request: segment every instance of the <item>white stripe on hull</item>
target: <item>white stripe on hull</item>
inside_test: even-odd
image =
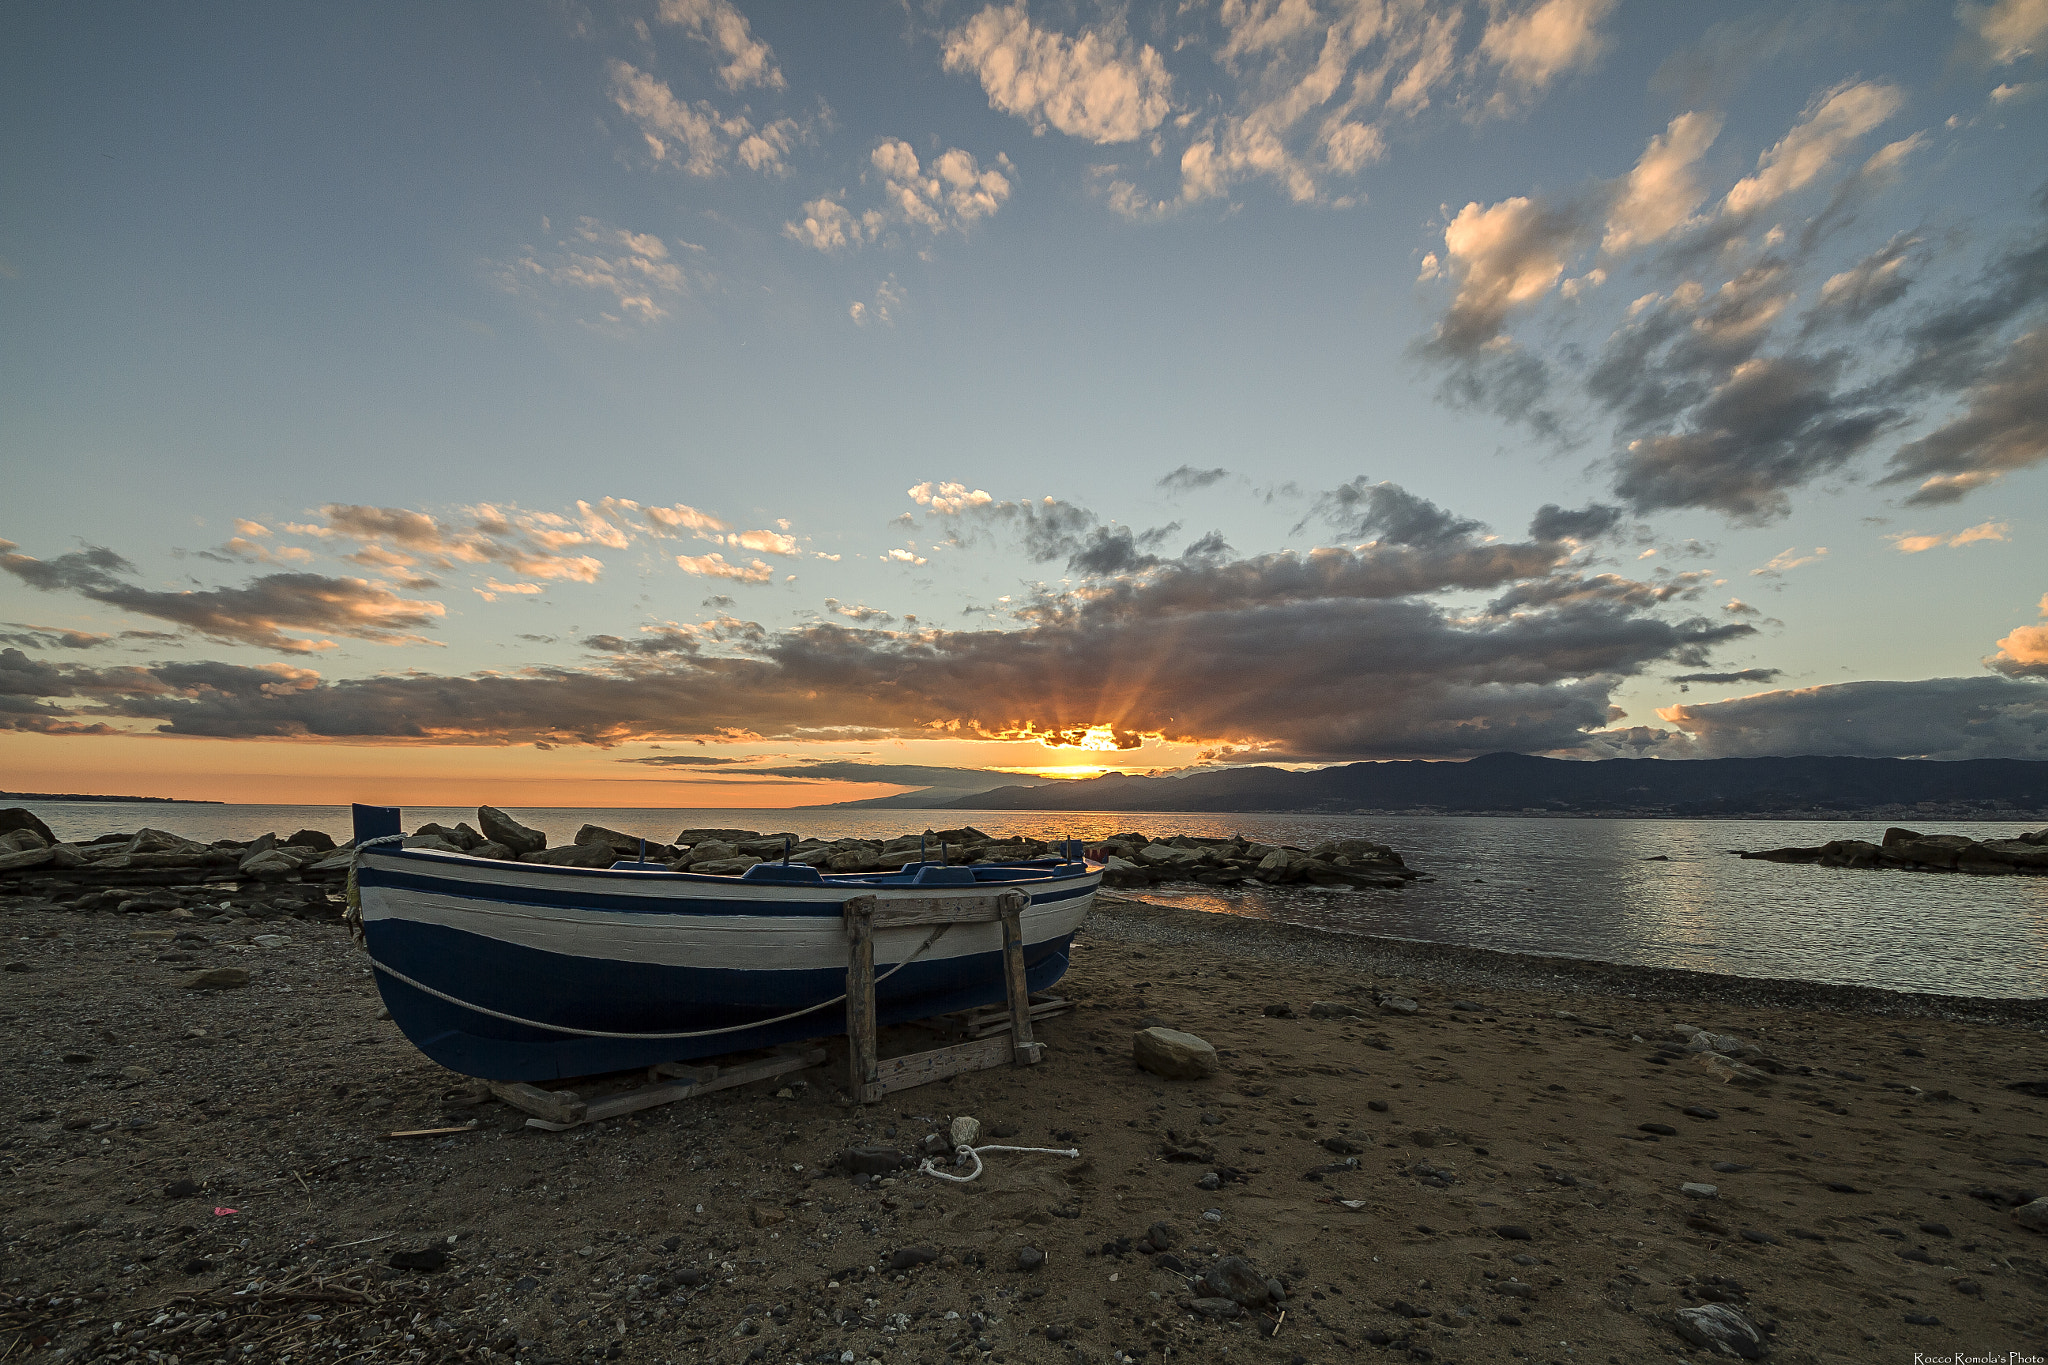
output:
[[[365,926],[385,921],[432,924],[510,944],[569,957],[670,966],[751,970],[845,968],[848,946],[842,921],[834,917],[690,915],[528,907],[393,888],[365,888],[361,896]],[[1025,910],[1022,924],[1027,945],[1061,937],[1078,929],[1092,900],[1092,894]],[[920,960],[940,960],[1001,951],[999,924],[956,924],[939,938]],[[913,954],[931,932],[929,926],[883,930],[875,934],[877,965],[891,964]]]
[[[426,874],[459,877],[473,885],[472,894],[451,894],[380,885],[361,886],[362,917],[366,926],[389,921],[435,925],[562,957],[664,966],[755,971],[845,969],[848,953],[843,921],[836,915],[752,915],[562,908],[491,899],[491,893],[541,889],[559,893],[576,889],[569,880],[461,855],[434,854],[433,861],[461,866],[417,869]],[[744,900],[835,905],[854,895],[873,894],[886,905],[973,893],[971,887],[886,885],[768,886],[730,881],[658,881],[643,873],[584,881],[593,894],[679,903]],[[1089,893],[1026,908],[1021,918],[1026,945],[1064,937],[1079,928],[1094,897]],[[1001,951],[999,924],[955,924],[919,960],[936,961]],[[884,930],[876,934],[876,964],[887,966],[911,956],[932,932],[930,926]],[[1020,890],[1043,892],[1068,889],[1083,878],[1061,878],[1022,883]],[[416,855],[392,862],[418,865]]]

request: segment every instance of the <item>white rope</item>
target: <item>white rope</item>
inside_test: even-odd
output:
[[[677,1040],[709,1037],[752,1030],[785,1022],[832,1007],[846,1001],[845,993],[819,1003],[781,1016],[713,1029],[672,1032],[615,1032],[580,1029],[533,1020],[484,1007],[443,992],[411,978],[373,957],[368,957],[371,966],[391,978],[450,1004],[499,1020],[527,1027],[581,1037],[641,1040]],[[875,978],[877,986],[920,957],[951,925],[941,923],[912,955]]]
[[[929,1156],[920,1161],[919,1173],[955,1183],[969,1183],[979,1178],[984,1168],[979,1154],[983,1152],[1006,1152],[1057,1155],[1077,1159],[1081,1154],[1077,1148],[1045,1148],[997,1145],[977,1147],[962,1144],[955,1149],[955,1164],[960,1165],[972,1161],[974,1169],[971,1174],[964,1176],[950,1175],[938,1168]]]

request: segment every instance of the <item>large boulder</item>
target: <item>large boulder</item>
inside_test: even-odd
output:
[[[333,852],[337,846],[335,840],[325,832],[311,829],[303,829],[292,834],[286,842],[292,845],[302,846],[321,852]]]
[[[1133,1033],[1133,1057],[1138,1066],[1151,1073],[1170,1079],[1200,1079],[1214,1073],[1217,1068],[1217,1054],[1212,1045],[1195,1035],[1161,1026],[1155,1026]]]
[[[240,875],[262,881],[281,881],[299,869],[302,864],[299,857],[283,848],[272,848],[243,859],[238,868]]]
[[[21,850],[0,851],[0,872],[23,870],[40,866],[51,862],[55,855],[52,845]]]
[[[479,827],[487,840],[500,844],[517,854],[538,853],[547,847],[546,835],[541,831],[522,825],[497,807],[480,806],[478,810]]]
[[[2012,839],[1983,841],[1965,853],[1959,860],[1959,866],[1971,862],[1982,862],[1998,864],[2011,868],[2032,871],[2048,871],[2048,847],[2018,838]]]
[[[518,855],[521,861],[563,866],[594,868],[609,868],[618,856],[616,851],[607,844],[594,842],[561,846]]]
[[[687,869],[694,873],[722,876],[736,876],[753,866],[760,864],[764,860],[744,855],[733,857],[692,862]]]
[[[44,838],[32,829],[23,828],[0,834],[0,852],[10,853],[44,849],[51,847],[54,842]]]
[[[1389,846],[1361,838],[1329,839],[1309,850],[1310,856],[1331,861],[1348,860],[1349,865],[1382,864],[1394,867],[1403,867],[1401,855]]]
[[[1853,868],[1876,867],[1882,855],[1881,847],[1867,840],[1831,840],[1818,849],[1818,861],[1821,866]]]
[[[739,856],[738,848],[731,842],[708,840],[693,845],[678,861],[685,867],[701,862],[723,861]]]
[[[0,833],[22,830],[31,830],[41,837],[45,844],[57,843],[54,833],[40,818],[24,807],[0,809]]]
[[[586,824],[579,828],[572,842],[579,845],[597,843],[604,844],[622,857],[636,857],[644,841],[651,850],[660,847],[656,842],[643,840],[640,836],[631,835],[604,827]]]
[[[483,842],[482,836],[465,823],[452,828],[435,822],[421,824],[412,838],[432,838],[456,851],[467,851],[478,843]],[[404,847],[415,847],[409,838]]]
[[[692,847],[700,843],[711,841],[730,843],[760,837],[757,831],[740,829],[692,827],[681,830],[671,842],[678,847]]]

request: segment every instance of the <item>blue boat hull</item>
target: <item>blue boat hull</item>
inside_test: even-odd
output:
[[[391,1018],[422,1052],[451,1071],[494,1080],[548,1081],[712,1056],[844,1032],[844,1006],[833,1004],[787,1020],[780,1017],[832,1000],[845,990],[846,943],[840,906],[852,895],[871,894],[889,904],[963,892],[963,886],[918,887],[910,876],[825,879],[803,886],[751,884],[737,878],[495,862],[436,852],[374,848],[364,852],[357,871],[365,941]],[[884,931],[876,937],[877,973],[909,960],[877,987],[879,1017],[889,1024],[998,1003],[1005,998],[998,926],[983,924]],[[1099,884],[1100,870],[1069,865],[981,869],[976,891],[1018,886],[1032,897],[1022,917],[1028,983],[1034,992],[1053,986],[1066,972],[1071,942]],[[651,1036],[717,1030],[697,1038]]]

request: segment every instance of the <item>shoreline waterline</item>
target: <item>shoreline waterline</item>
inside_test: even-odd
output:
[[[1398,891],[1168,885],[1145,893],[1184,908],[1368,935],[1636,966],[1707,971],[1744,979],[1786,980],[1983,999],[2048,997],[2048,878],[1986,878],[1789,866],[1739,859],[1732,850],[1882,835],[1881,827],[1859,821],[1800,821],[1793,840],[1783,822],[1490,816],[1382,817],[1245,813],[1077,813],[870,810],[837,812],[740,809],[529,807],[508,812],[563,842],[585,821],[664,841],[686,826],[743,828],[831,838],[877,837],[966,824],[992,835],[1093,839],[1136,829],[1160,839],[1177,833],[1311,847],[1327,838],[1362,837],[1391,845],[1425,879]],[[147,822],[202,841],[316,827],[346,838],[345,808],[293,806],[117,807],[32,805],[61,838],[85,838]],[[2003,838],[2030,828],[2024,821],[1929,821],[1918,829]],[[474,808],[406,807],[405,827],[476,820]]]

